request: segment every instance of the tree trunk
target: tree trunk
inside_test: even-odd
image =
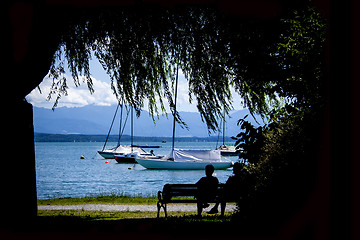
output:
[[[11,101],[11,105],[7,105],[6,110],[2,114],[4,121],[2,138],[4,142],[2,150],[1,179],[0,183],[2,194],[1,200],[2,212],[2,216],[6,223],[12,224],[22,220],[27,221],[36,216],[37,212],[36,193],[35,159],[34,144],[33,118],[32,105],[23,100]]]

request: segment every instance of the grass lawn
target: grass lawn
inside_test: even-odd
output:
[[[158,212],[152,211],[111,211],[113,212],[105,211],[95,211],[73,210],[38,210],[38,217],[54,217],[52,218],[61,217],[66,217],[77,218],[83,220],[93,221],[104,220],[112,220],[129,219],[152,218],[156,218]],[[168,212],[168,218],[193,218],[198,221],[222,221],[231,217],[231,213],[226,213],[223,219],[219,218],[219,215],[210,215],[206,213],[203,213],[203,219],[196,218],[196,212]],[[161,217],[162,219],[165,213],[161,213]]]
[[[158,198],[155,196],[145,196],[147,197],[139,196],[116,195],[102,195],[100,196],[90,196],[79,198],[61,198],[47,199],[43,199],[37,200],[37,205],[72,205],[93,204],[118,204],[149,205],[156,205]],[[172,198],[175,199],[187,199],[189,198],[183,197]],[[181,204],[187,204],[186,202]]]
[[[154,196],[142,197],[144,196],[137,196],[117,195],[103,195],[99,196],[95,196],[78,198],[61,198],[47,199],[43,199],[37,200],[37,204],[40,205],[67,205],[88,204],[148,204],[153,205],[151,204],[156,204],[158,200],[158,198]]]
[[[29,232],[45,234],[53,235],[57,236],[58,232],[62,236],[75,233],[83,234],[87,234],[91,237],[96,237],[103,234],[128,237],[129,234],[135,237],[139,237],[157,235],[175,237],[185,237],[215,239],[231,237],[238,231],[245,235],[249,233],[256,232],[253,224],[236,220],[233,216],[231,212],[227,212],[223,218],[218,215],[209,215],[204,211],[201,218],[196,217],[196,212],[168,212],[168,216],[166,219],[161,211],[160,218],[156,218],[158,212],[154,211],[97,211],[75,210],[39,210],[37,220],[29,224],[22,224]],[[134,197],[128,196],[109,195],[111,196],[102,196],[78,198],[62,198],[42,200],[38,200],[38,205],[65,205],[88,204],[156,204],[158,198],[154,196],[147,197],[137,196]]]
[[[112,232],[121,226],[122,231],[133,231],[137,232],[139,227],[146,226],[151,226],[151,231],[162,233],[163,232],[172,234],[173,230],[182,225],[187,229],[185,232],[191,233],[198,230],[205,231],[212,228],[212,224],[231,225],[232,213],[226,213],[224,218],[220,218],[219,214],[213,215],[209,215],[204,211],[201,218],[196,217],[196,212],[168,212],[168,217],[164,219],[164,214],[162,211],[158,219],[156,211],[98,211],[76,210],[38,210],[38,214],[36,228],[39,231],[46,229],[53,231],[63,230],[76,232],[87,231],[95,226],[105,232]],[[109,196],[102,196],[78,198],[61,198],[42,200],[38,200],[38,205],[65,205],[88,204],[156,204],[158,199],[154,196],[146,197],[138,196],[134,197],[128,196],[123,196],[111,195]]]
[[[199,239],[198,237],[210,236],[217,239],[233,233],[234,223],[230,214],[227,214],[223,219],[218,216],[203,214],[203,218],[198,218],[195,212],[169,212],[167,218],[162,217],[156,218],[156,212],[142,212],[138,211],[132,212],[113,212],[91,211],[79,211],[71,210],[59,211],[55,210],[47,211],[38,211],[38,216],[35,222],[31,225],[26,225],[29,231],[35,233],[44,233],[46,237],[54,235],[65,236],[68,234],[79,234],[87,236],[89,235],[90,239],[102,239],[98,237],[103,235],[108,236],[115,235],[116,239],[120,239],[131,236],[132,239],[143,239],[145,236],[151,239],[153,235],[160,236],[180,237],[188,238],[190,237]],[[208,232],[212,228],[215,232]]]
[[[88,211],[66,210],[38,210],[38,217],[75,217],[80,219],[92,221],[103,220],[112,220],[127,219],[131,218],[135,219],[140,218],[156,218],[158,212],[152,211],[116,211],[112,212],[104,211]],[[168,212],[168,218],[175,217],[194,217],[196,214],[196,212]],[[213,217],[205,213],[203,213],[204,218]],[[227,212],[226,217],[228,217],[231,215]],[[163,213],[159,216],[163,217]]]

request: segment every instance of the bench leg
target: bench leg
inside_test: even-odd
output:
[[[161,210],[161,206],[159,202],[157,202],[157,211],[158,209],[157,214],[157,218],[159,218],[160,210]]]
[[[159,201],[157,204],[158,213],[157,211],[157,218],[159,218],[161,209],[162,208],[164,209],[165,217],[167,217],[167,204],[165,203],[161,203],[161,205]]]
[[[197,204],[197,215],[200,217],[202,213],[203,207],[203,203],[198,201]]]
[[[226,202],[221,202],[221,214],[222,218],[224,215],[226,206]]]

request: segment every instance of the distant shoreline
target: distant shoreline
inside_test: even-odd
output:
[[[60,134],[38,133],[34,132],[34,141],[37,142],[104,142],[106,139],[106,135],[95,135],[73,134]],[[217,142],[218,138],[217,136],[212,136],[208,137],[177,137],[175,142]],[[173,141],[171,137],[148,137],[134,136],[134,141],[139,142],[162,142],[164,141],[169,142]],[[108,141],[109,142],[118,142],[118,135],[110,135]],[[122,141],[130,141],[130,135],[122,135]],[[234,140],[229,137],[225,137],[225,142],[234,142]],[[219,142],[222,141],[222,137],[219,138]]]

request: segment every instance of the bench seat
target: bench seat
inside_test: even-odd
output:
[[[157,208],[158,210],[157,215],[158,218],[162,207],[164,209],[165,217],[167,217],[167,203],[198,203],[196,197],[198,193],[198,186],[195,184],[165,184],[162,191],[158,191],[158,197]],[[214,203],[218,202],[223,201],[223,194],[224,184],[218,184],[217,192],[212,199],[207,199],[207,203]],[[176,199],[176,197],[192,197],[194,198],[182,199]]]

